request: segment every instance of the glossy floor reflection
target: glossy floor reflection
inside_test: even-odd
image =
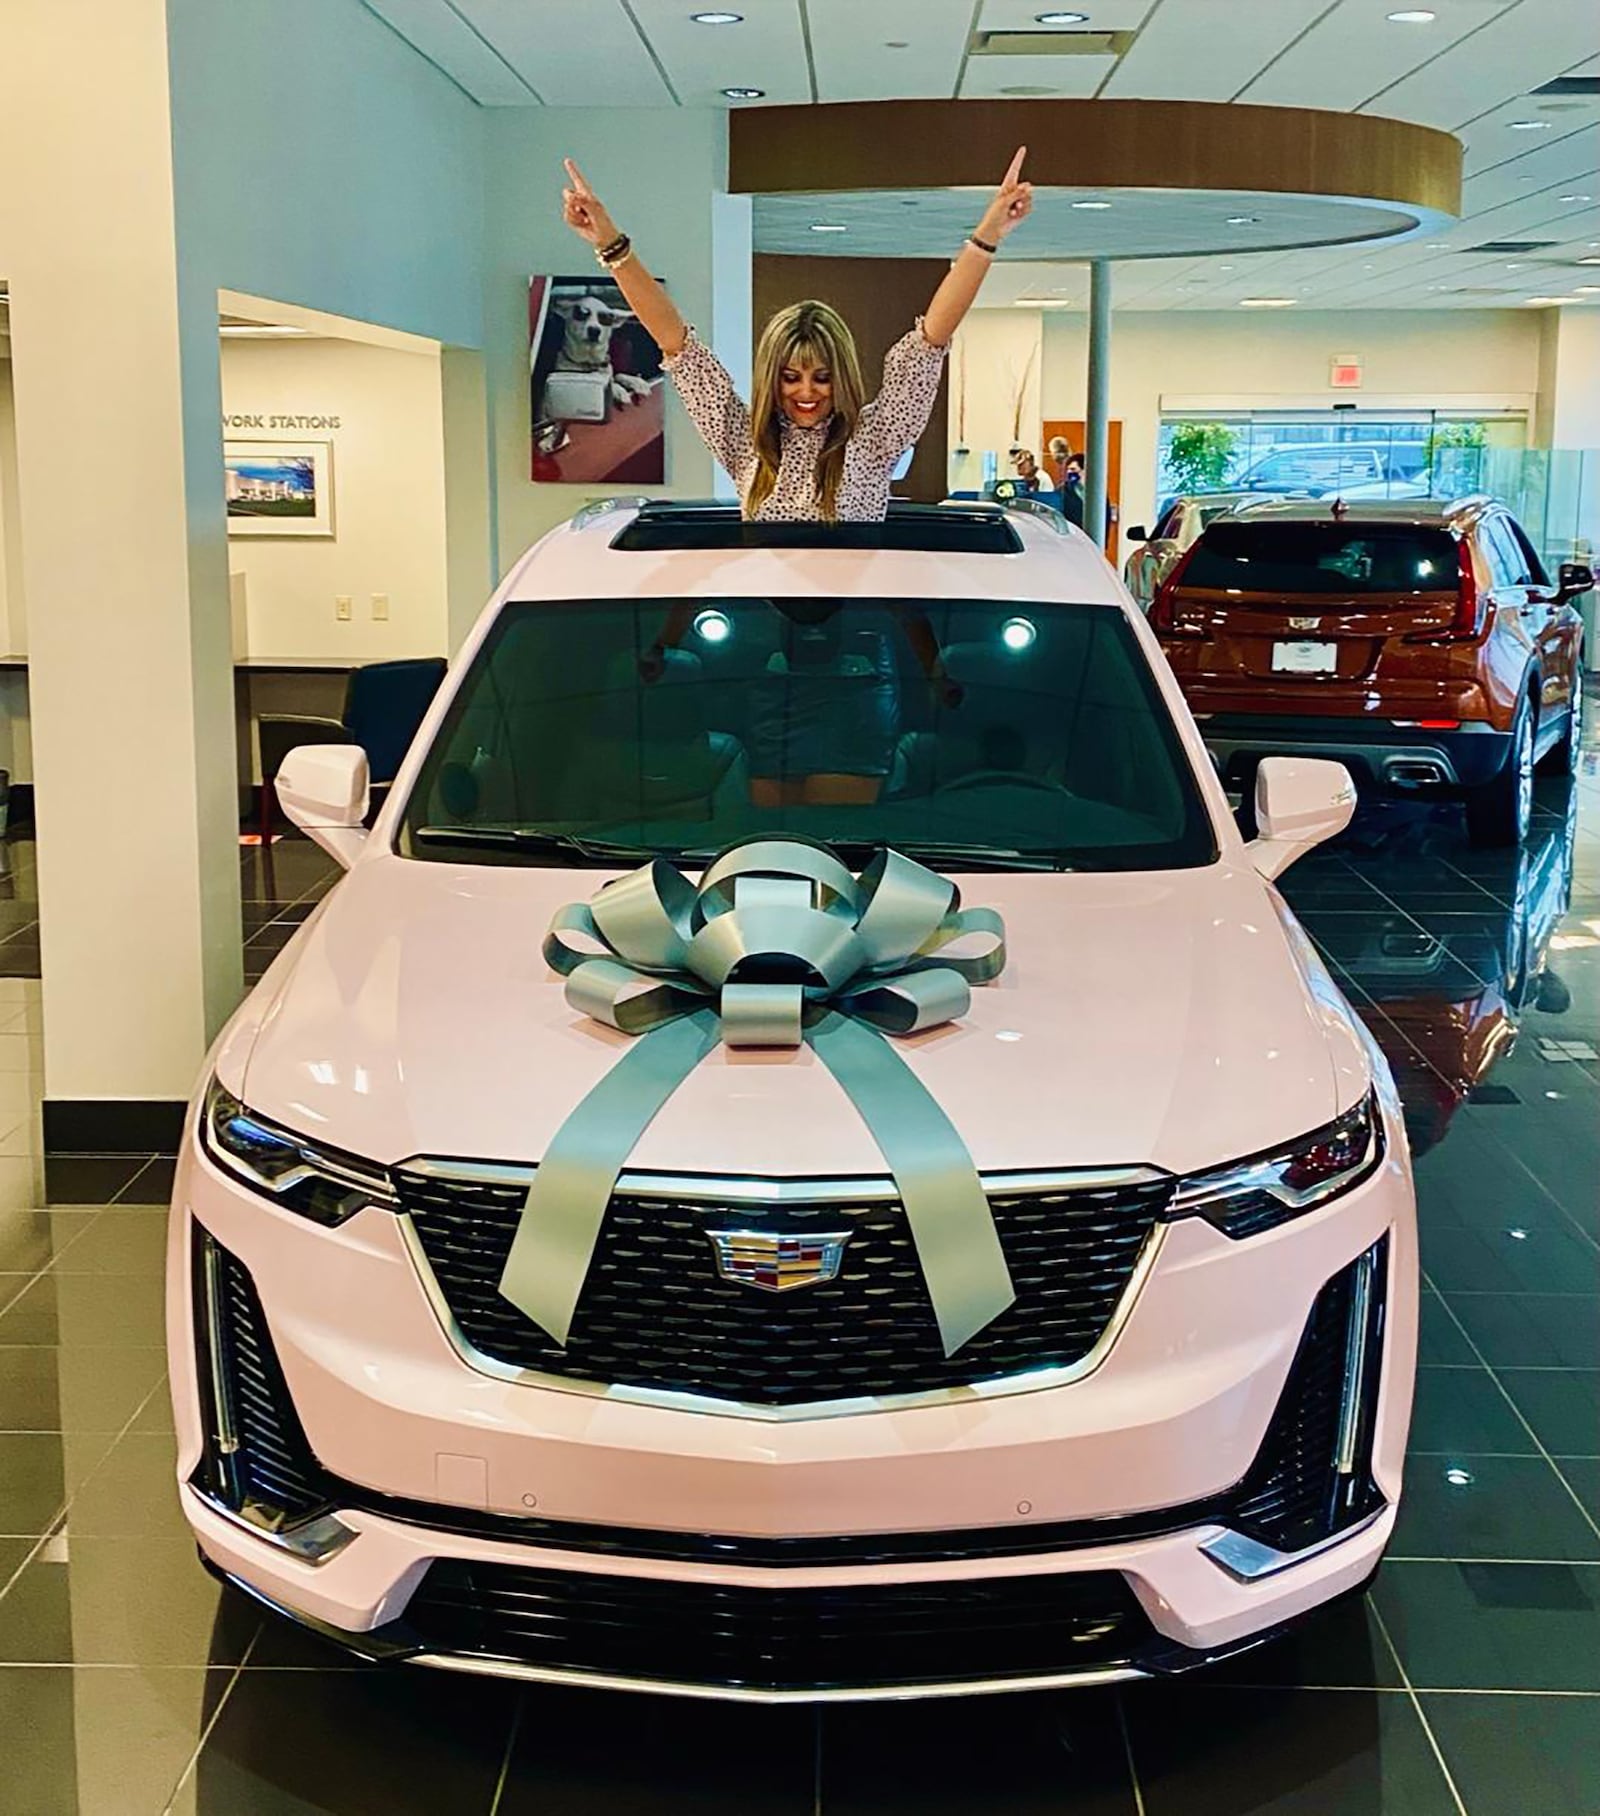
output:
[[[161,1250],[168,1164],[137,1154],[52,1163],[52,1186],[75,1199],[40,1210],[38,983],[0,975],[0,1816],[154,1816],[167,1810],[215,1816],[694,1812],[1082,1813],[1159,1816],[1580,1816],[1600,1812],[1600,765],[1592,754],[1576,789],[1542,788],[1536,831],[1522,854],[1472,854],[1453,813],[1396,807],[1364,812],[1350,836],[1291,871],[1286,891],[1387,1051],[1402,1086],[1416,1150],[1426,1277],[1422,1367],[1405,1508],[1390,1558],[1369,1597],[1200,1681],[964,1702],[768,1711],[501,1685],[422,1671],[366,1669],[259,1612],[201,1572],[175,1508],[161,1341]],[[314,849],[289,842],[245,854],[247,965],[257,975],[334,878]],[[32,864],[13,855],[21,915]]]

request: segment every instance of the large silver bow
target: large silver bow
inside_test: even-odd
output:
[[[648,1124],[714,1045],[813,1047],[860,1113],[895,1177],[944,1344],[949,1355],[1014,1302],[1015,1294],[984,1191],[965,1145],[941,1107],[881,1035],[909,1035],[959,1017],[970,1005],[969,985],[997,977],[1005,963],[1003,921],[992,909],[961,910],[955,885],[893,850],[880,850],[858,877],[826,848],[790,840],[758,839],[730,848],[705,871],[697,890],[672,864],[659,859],[554,916],[542,949],[574,1008],[639,1039],[566,1118],[538,1168],[500,1282],[500,1292],[564,1345],[616,1178]]]

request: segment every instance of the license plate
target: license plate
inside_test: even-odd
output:
[[[1337,645],[1331,642],[1306,641],[1274,642],[1272,654],[1272,667],[1275,672],[1304,673],[1335,673],[1337,669]]]

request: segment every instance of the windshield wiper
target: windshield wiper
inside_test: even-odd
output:
[[[890,840],[891,847],[912,860],[976,870],[1068,872],[1073,867],[1048,854],[982,844],[930,841],[906,841]]]
[[[571,833],[528,827],[484,827],[439,825],[416,828],[411,835],[418,844],[427,845],[489,848],[524,853],[556,852],[573,854],[597,862],[645,862],[664,853]]]
[[[493,827],[434,825],[415,829],[410,836],[420,845],[488,848],[518,853],[565,853],[600,863],[643,863],[657,857],[692,865],[709,863],[718,853],[712,848],[652,850],[572,833],[532,827],[505,826]],[[1072,868],[1049,855],[984,844],[929,841],[886,841],[913,860],[977,870],[1060,872]],[[878,841],[842,840],[829,841],[831,847],[848,860],[864,862],[880,848]]]

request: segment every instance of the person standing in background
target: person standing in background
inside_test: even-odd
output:
[[[1068,454],[1064,463],[1061,486],[1062,510],[1067,519],[1081,529],[1085,526],[1082,455]]]

